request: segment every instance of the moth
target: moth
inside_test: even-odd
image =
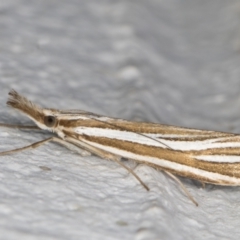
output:
[[[40,129],[49,131],[55,133],[56,135],[24,147],[0,153],[2,155],[13,153],[32,148],[38,147],[48,142],[56,142],[83,155],[87,152],[91,153],[105,159],[111,160],[116,162],[126,169],[148,190],[148,186],[144,183],[134,171],[123,164],[121,158],[131,159],[138,163],[147,165],[165,172],[177,181],[191,200],[197,205],[197,203],[175,175],[189,178],[197,180],[203,183],[209,183],[219,185],[240,186],[240,135],[231,133],[219,132],[178,127],[154,123],[140,122],[134,122],[116,118],[112,118],[80,110],[66,110],[68,111],[40,107],[15,91],[16,90],[10,90],[7,105],[21,112],[26,115],[35,122],[36,126],[27,126],[11,125],[2,123],[0,126],[30,129]]]

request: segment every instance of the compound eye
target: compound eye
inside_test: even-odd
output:
[[[54,126],[56,122],[56,118],[53,116],[45,116],[44,119],[44,124],[48,127],[53,127]]]

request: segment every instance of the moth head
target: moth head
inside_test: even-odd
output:
[[[37,124],[39,128],[51,131],[53,131],[56,126],[57,126],[58,122],[56,115],[58,111],[54,109],[44,109],[33,103],[23,96],[18,93],[14,90],[9,91],[9,98],[7,102],[7,105],[16,109],[25,114]]]

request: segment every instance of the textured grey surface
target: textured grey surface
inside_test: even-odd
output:
[[[45,106],[67,109],[82,109],[124,119],[158,122],[176,125],[225,131],[240,132],[239,118],[240,100],[239,94],[240,78],[240,2],[217,0],[204,1],[200,0],[104,1],[92,0],[44,1],[10,0],[0,2],[0,122],[29,123],[30,121],[8,109],[5,105],[8,91],[13,88]],[[94,157],[83,158],[55,144],[48,144],[32,151],[0,157],[0,235],[2,239],[161,239],[239,239],[240,188],[208,186],[204,189],[196,182],[189,180],[182,180],[199,204],[196,208],[181,191],[174,181],[160,172],[146,166],[137,166],[135,171],[150,188],[151,192],[146,192],[138,182],[123,169],[114,163]],[[50,135],[2,128],[0,132],[0,151],[26,145]],[[126,162],[129,166],[134,167],[134,163]]]

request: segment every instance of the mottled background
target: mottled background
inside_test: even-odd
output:
[[[67,109],[82,109],[105,115],[133,120],[149,121],[182,126],[236,132],[240,132],[240,66],[240,2],[236,0],[185,0],[181,1],[173,0],[114,0],[70,0],[66,1],[56,0],[35,1],[25,0],[0,1],[0,121],[12,123],[31,123],[29,120],[9,109],[5,105],[8,91],[13,88],[44,106]],[[203,190],[200,184],[194,181],[182,179],[187,188],[199,203],[199,207],[195,207],[182,192],[177,183],[162,173],[147,166],[126,162],[129,167],[136,167],[135,171],[150,188],[150,192],[146,192],[140,184],[119,165],[93,156],[84,158],[56,144],[51,143],[37,149],[0,158],[0,235],[2,239],[135,239],[239,239],[240,187],[220,187],[208,185]],[[26,145],[45,138],[50,135],[43,133],[0,128],[0,151]]]

